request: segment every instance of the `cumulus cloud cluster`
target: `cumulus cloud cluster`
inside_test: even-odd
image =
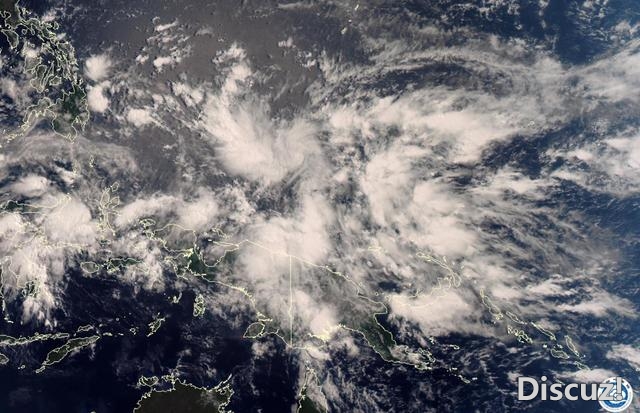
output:
[[[150,190],[156,170],[116,196],[116,190],[100,197],[95,194],[113,184],[114,176],[142,173],[130,165],[117,164],[106,178],[85,165],[80,180],[99,181],[67,195],[57,190],[52,178],[29,172],[7,186],[13,197],[27,198],[37,213],[3,212],[0,216],[0,250],[8,254],[3,263],[3,289],[9,298],[32,281],[41,291],[24,303],[24,317],[46,320],[55,303],[55,290],[64,277],[68,257],[81,252],[107,261],[104,250],[97,252],[97,241],[108,239],[110,252],[134,257],[137,263],[121,270],[122,281],[159,292],[171,281],[163,275],[185,264],[184,257],[201,259],[204,272],[215,268],[215,285],[228,293],[225,304],[250,311],[251,321],[265,325],[262,334],[277,336],[287,347],[302,350],[300,358],[321,369],[336,351],[358,355],[357,341],[363,339],[385,359],[423,368],[439,338],[466,335],[549,342],[557,354],[580,359],[554,347],[563,327],[557,320],[614,317],[635,318],[635,304],[606,290],[598,280],[609,273],[593,264],[613,257],[613,247],[594,234],[584,216],[550,200],[565,181],[615,197],[637,191],[640,148],[638,133],[633,127],[611,134],[606,125],[591,138],[546,141],[540,138],[564,129],[578,118],[601,114],[603,105],[637,105],[637,45],[633,42],[610,57],[578,67],[564,65],[552,55],[515,40],[501,42],[494,37],[444,46],[430,37],[445,38],[451,34],[434,28],[414,33],[423,48],[381,38],[364,39],[372,46],[366,63],[344,62],[325,53],[316,55],[318,76],[306,90],[308,102],[287,116],[275,111],[263,91],[269,77],[240,43],[231,43],[212,59],[212,81],[196,81],[185,74],[161,87],[146,80],[118,90],[131,105],[111,109],[107,89],[122,83],[124,77],[108,80],[114,62],[105,54],[90,57],[85,64],[90,108],[129,128],[124,150],[140,151],[138,144],[156,139],[154,125],[172,132],[176,141],[150,149],[179,170],[169,188]],[[137,62],[144,66],[149,58],[157,73],[176,67],[189,52],[178,49],[186,40],[177,21],[158,25]],[[402,74],[436,71],[444,65],[454,74],[447,84],[426,78],[394,89]],[[618,344],[607,357],[637,365],[637,355],[628,344]],[[576,380],[592,380],[610,373],[605,369],[565,373]],[[411,344],[387,343],[385,325]],[[255,343],[252,350],[260,358],[272,350],[267,343]],[[328,375],[322,391],[331,395],[336,386]],[[293,48],[291,37],[278,46]],[[534,148],[541,159],[527,159]],[[387,348],[374,341],[371,329]]]

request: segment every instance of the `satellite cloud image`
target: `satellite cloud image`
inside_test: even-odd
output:
[[[629,0],[0,0],[0,413],[455,413],[508,412],[555,413],[640,412],[640,1]]]

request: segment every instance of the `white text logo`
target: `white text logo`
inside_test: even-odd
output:
[[[631,385],[624,379],[620,377],[611,377],[599,384],[572,383],[567,385],[560,383],[556,383],[548,384],[546,376],[542,376],[539,382],[536,378],[526,377],[518,377],[518,400],[525,401],[532,400],[538,398],[545,400],[557,401],[564,398],[571,401],[582,400],[589,400],[598,401],[603,409],[609,412],[622,412],[628,408],[631,404],[633,399],[633,391]]]

